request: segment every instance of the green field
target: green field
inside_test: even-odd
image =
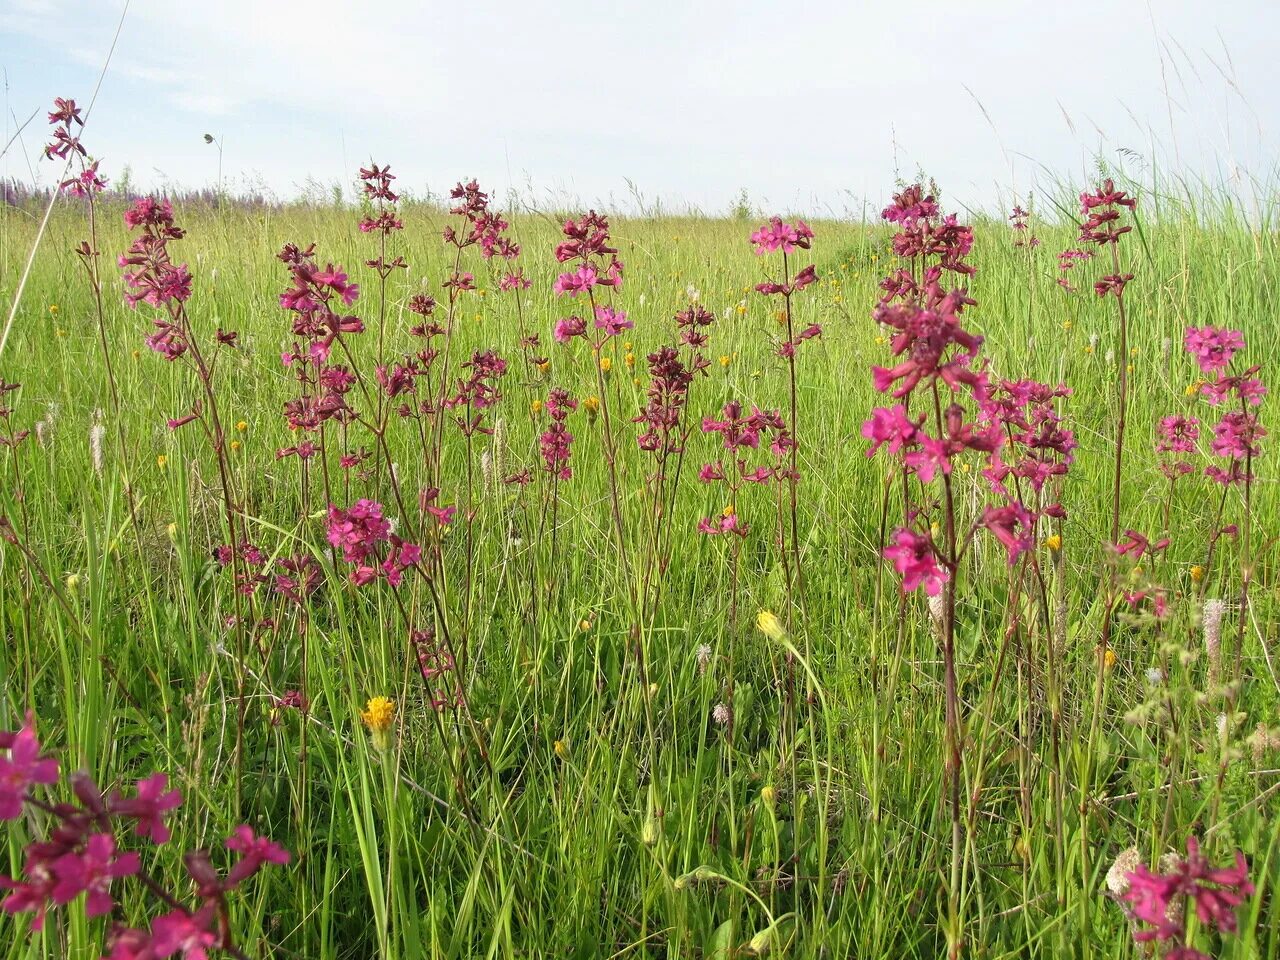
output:
[[[777,274],[778,257],[754,257],[748,238],[761,219],[611,219],[627,281],[612,297],[635,324],[603,348],[612,368],[601,377],[586,342],[556,343],[551,331],[574,304],[552,292],[562,215],[510,213],[530,291],[499,291],[499,268],[468,248],[461,255],[479,290],[460,295],[451,323],[452,375],[474,351],[495,350],[510,364],[483,432],[467,438],[446,417],[438,475],[414,426],[389,415],[384,446],[358,423],[328,425],[326,451],[306,463],[275,451],[301,442],[281,413],[298,388],[280,356],[294,340],[279,298],[289,279],[276,253],[290,241],[348,269],[366,331],[345,340],[359,369],[417,348],[409,297],[441,291],[455,252],[440,241],[446,210],[408,202],[388,251],[408,261],[379,291],[376,236],[357,231],[357,208],[176,204],[186,236],[170,250],[192,273],[191,324],[211,357],[230,491],[200,423],[169,430],[203,395],[191,369],[146,349],[155,309],[125,307],[116,256],[128,246],[123,200],[104,193],[97,207],[105,346],[89,278],[74,248],[89,234],[83,201],[61,200],[39,243],[0,363],[9,392],[0,435],[32,434],[0,452],[0,508],[13,533],[0,547],[0,729],[16,729],[29,708],[47,750],[109,791],[161,770],[184,795],[169,844],[143,852],[153,877],[194,905],[181,853],[204,846],[224,865],[223,837],[246,822],[294,854],[229,897],[233,938],[249,957],[732,957],[760,951],[806,957],[1143,957],[1103,879],[1126,847],[1151,864],[1195,835],[1217,863],[1244,851],[1257,892],[1240,907],[1237,936],[1193,935],[1201,950],[1232,960],[1280,955],[1280,911],[1273,909],[1280,828],[1274,455],[1266,442],[1249,502],[1195,472],[1170,493],[1153,448],[1160,417],[1195,413],[1209,428],[1217,413],[1193,392],[1201,372],[1181,344],[1188,325],[1239,328],[1266,382],[1280,300],[1280,258],[1271,207],[1248,214],[1223,194],[1129,188],[1140,202],[1120,252],[1129,283],[1129,417],[1119,526],[1172,542],[1137,571],[1108,553],[1118,376],[1116,300],[1093,295],[1102,260],[1074,268],[1075,295],[1057,286],[1057,252],[1076,246],[1075,199],[1036,198],[1036,248],[1019,247],[1001,214],[976,219],[966,327],[983,334],[994,374],[1070,385],[1062,410],[1080,445],[1062,489],[1061,544],[1040,542],[1016,568],[991,536],[977,536],[955,585],[957,678],[963,728],[958,847],[945,777],[944,671],[928,604],[879,557],[886,530],[902,523],[903,497],[889,459],[868,457],[860,426],[879,403],[869,370],[889,349],[871,313],[894,261],[891,225],[813,221],[819,282],[794,295],[795,327],[823,326],[796,354],[800,589],[775,540],[790,533],[784,486],[749,487],[732,504],[696,470],[720,455],[719,438],[697,428],[730,401],[788,411],[788,368],[775,352],[781,300],[751,290]],[[694,294],[717,317],[685,412],[692,429],[677,490],[655,538],[651,458],[635,444],[650,353],[678,336],[672,318]],[[431,541],[431,571],[357,588],[326,540],[325,501],[381,500],[401,533],[422,526],[417,493],[431,483],[459,513]],[[271,558],[311,555],[324,584],[298,605],[263,586],[250,602],[210,551],[227,541],[227,503],[247,537]],[[28,940],[29,916],[0,915],[0,957],[100,957],[109,921],[62,907]],[[611,484],[604,414],[572,413],[572,478],[551,485],[537,451],[550,387],[597,398],[603,382],[617,456]],[[452,639],[462,706],[429,704],[409,630],[444,621]],[[36,203],[0,209],[0,300],[7,316],[45,211]],[[1110,581],[1166,587],[1172,613],[1159,623],[1118,600],[1104,671],[1099,644]],[[1226,675],[1211,677],[1201,637],[1201,597],[1226,599]],[[10,876],[50,819],[38,813],[4,824]],[[962,465],[952,477],[958,514],[968,522],[990,500],[986,482]],[[118,920],[144,926],[157,907],[144,888],[117,883]],[[375,744],[360,714],[379,695],[396,701],[386,744]],[[750,527],[745,538],[701,536],[696,524],[731,508]],[[337,467],[338,447],[372,451],[363,473]],[[525,362],[520,333],[537,333],[546,369]],[[788,626],[772,636],[756,627],[762,609]],[[238,349],[216,349],[214,330],[238,331]],[[285,691],[302,691],[305,711],[278,704]],[[528,467],[529,486],[500,482]]]

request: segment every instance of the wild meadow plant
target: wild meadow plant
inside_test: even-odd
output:
[[[1158,218],[1137,220],[1139,187],[1107,178],[1080,197],[1080,224],[1033,216],[1030,200],[994,221],[945,213],[936,186],[902,185],[875,227],[774,217],[759,225],[506,215],[476,181],[460,181],[440,204],[402,194],[390,167],[371,163],[355,174],[356,208],[243,222],[229,197],[213,213],[163,197],[116,198],[79,142],[76,104],[57,101],[51,155],[77,165],[61,190],[86,205],[90,239],[75,250],[90,282],[77,303],[92,363],[62,400],[62,421],[79,405],[89,446],[77,475],[47,411],[30,418],[46,369],[85,361],[60,334],[0,389],[0,612],[10,643],[3,710],[19,719],[0,735],[0,809],[9,843],[2,956],[171,957],[753,956],[1145,956],[1193,960],[1267,955],[1280,940],[1269,912],[1280,833],[1271,825],[1277,733],[1268,630],[1275,617],[1261,366],[1248,359],[1256,324],[1170,305],[1155,277],[1175,274]],[[1215,238],[1200,255],[1253,255],[1271,240]],[[114,243],[120,251],[119,311],[95,258]],[[1155,370],[1139,353],[1167,334],[1184,345]],[[34,734],[37,712],[45,738],[82,771],[64,778]],[[1029,348],[1060,317],[1061,350]],[[150,320],[146,363],[133,310]],[[1265,256],[1246,266],[1273,283]]]

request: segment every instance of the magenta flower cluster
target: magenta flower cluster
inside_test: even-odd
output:
[[[40,931],[50,910],[65,907],[82,896],[86,919],[115,914],[122,905],[115,889],[132,877],[167,908],[152,920],[148,930],[113,921],[108,938],[109,960],[161,960],[178,954],[189,960],[203,960],[215,949],[235,950],[230,933],[228,896],[268,865],[286,865],[291,857],[283,847],[242,824],[225,840],[224,847],[236,856],[225,873],[218,871],[208,850],[191,850],[182,859],[200,903],[191,910],[146,872],[140,852],[120,847],[125,830],[157,847],[167,843],[171,835],[165,819],[183,803],[180,791],[169,788],[167,775],[157,774],[137,782],[132,792],[104,794],[84,772],[68,777],[72,800],[45,800],[34,791],[39,787],[53,787],[60,781],[57,761],[41,753],[31,714],[17,732],[0,732],[0,781],[0,820],[18,820],[26,811],[42,813],[53,824],[46,838],[26,844],[20,877],[0,876],[0,889],[7,890],[1,907],[9,914],[34,913],[31,931]]]

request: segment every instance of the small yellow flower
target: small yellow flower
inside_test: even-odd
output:
[[[635,362],[635,357],[633,353],[629,352],[624,355],[624,362],[628,368],[634,368]]]
[[[1062,537],[1058,534],[1053,534],[1045,538],[1044,542],[1044,546],[1050,550],[1055,552],[1061,549],[1062,543]]]
[[[389,731],[395,717],[395,700],[382,696],[376,696],[367,701],[365,709],[360,715],[360,719],[369,729],[374,747],[379,750],[385,750],[389,743]]]
[[[66,331],[62,328],[56,328],[56,336],[60,338],[66,337]]]
[[[761,801],[770,809],[773,809],[776,801],[776,791],[774,787],[770,785],[766,785],[761,789],[760,794]]]
[[[589,618],[585,618],[579,621],[579,628],[581,632],[589,632],[591,628],[592,624],[591,620]]]
[[[609,357],[602,357],[599,362],[600,370],[606,374],[610,373],[612,366],[612,359]]]
[[[1135,368],[1134,364],[1129,363],[1126,368],[1128,373],[1131,374],[1134,372]]]
[[[237,432],[244,432],[248,429],[248,424],[245,420],[240,420],[235,424]]]
[[[567,762],[570,758],[570,752],[569,747],[566,741],[558,739],[554,741],[553,749],[556,756],[561,760]]]
[[[551,364],[549,360],[544,360],[537,365],[537,368],[541,374],[545,374],[549,372]]]
[[[967,462],[962,462],[960,466],[961,473],[969,473],[971,470],[971,465]]]
[[[785,324],[787,319],[787,315],[785,310],[780,310],[775,312],[775,319],[778,324],[781,325]]]
[[[238,440],[231,440],[230,447],[232,451],[238,451],[241,449],[242,445],[241,441],[237,439]]]
[[[56,316],[59,311],[59,307],[56,303],[50,305],[49,310],[50,314]]]
[[[1108,672],[1115,667],[1118,659],[1113,649],[1108,648],[1105,652],[1103,660],[1104,662],[1104,669]]]
[[[633,384],[638,387],[642,385],[642,379],[639,377],[633,377]]]
[[[777,616],[768,610],[761,610],[757,616],[757,628],[769,638],[776,641],[781,639],[785,636],[786,632],[781,622]]]
[[[733,516],[736,512],[735,509],[734,504],[730,503],[724,508],[722,512],[722,516],[727,517]]]
[[[170,522],[166,528],[168,537],[172,542],[177,540],[178,526],[176,522]]]
[[[157,456],[156,461],[158,469],[165,469],[167,465],[168,459],[166,455],[161,454]]]
[[[1068,320],[1063,321],[1062,326],[1063,330],[1069,330],[1073,327],[1072,321],[1068,319]]]
[[[742,315],[746,313],[748,308],[745,303],[740,303],[736,305],[735,310],[737,314]]]
[[[1193,581],[1198,583],[1204,578],[1204,567],[1198,564],[1192,566],[1190,569],[1190,575]]]
[[[726,368],[730,365],[731,361],[731,355],[721,355],[719,358],[719,362],[722,367]]]
[[[1130,356],[1136,358],[1139,353],[1139,347],[1132,347],[1130,351]]]
[[[878,345],[882,345],[887,342],[887,338],[882,335],[877,335],[875,338],[875,343]]]
[[[141,356],[140,350],[134,348],[131,352],[133,358],[136,359]]]
[[[629,341],[624,343],[624,351],[631,352],[633,348],[633,343]]]
[[[935,538],[939,535],[941,528],[937,520],[931,522],[930,527],[930,531],[931,535]]]
[[[583,400],[582,405],[587,412],[590,418],[594,419],[599,409],[600,405],[599,398],[593,395],[588,397]]]
[[[81,581],[79,574],[72,573],[67,575],[64,582],[68,592],[74,594],[78,591]]]
[[[1189,397],[1193,396],[1198,392],[1204,381],[1194,381],[1185,388],[1185,395]]]
[[[531,411],[535,416],[541,413],[543,408],[543,401],[539,399],[535,399],[530,403]]]
[[[1091,344],[1085,346],[1084,350],[1086,354],[1094,354],[1094,348]]]

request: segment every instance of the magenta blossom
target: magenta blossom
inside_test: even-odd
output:
[[[894,564],[895,569],[903,576],[902,590],[910,593],[923,585],[928,596],[936,596],[941,592],[942,586],[949,578],[949,573],[938,566],[933,546],[927,537],[915,533],[906,527],[895,530],[892,544],[884,548],[883,556]]]
[[[167,790],[168,778],[166,774],[159,773],[136,782],[136,795],[126,799],[118,791],[112,794],[109,807],[113,815],[136,821],[135,831],[138,836],[148,838],[157,845],[162,845],[170,839],[170,831],[164,822],[165,815],[182,804],[182,796],[179,790]]]
[[[596,305],[595,310],[595,327],[604,331],[607,337],[618,336],[623,330],[632,329],[634,325],[632,321],[628,320],[625,312],[616,310],[604,305]]]
[[[16,733],[0,733],[0,749],[8,749],[9,757],[0,757],[0,820],[15,820],[21,815],[23,802],[29,787],[36,784],[50,785],[57,782],[58,772],[57,761],[41,755],[34,728],[34,714],[28,712],[25,725]]]
[[[1236,352],[1244,347],[1244,339],[1240,331],[1209,326],[1199,327],[1190,327],[1186,330],[1184,341],[1186,349],[1195,357],[1202,372],[1208,374],[1225,370],[1230,364]]]
[[[773,217],[751,235],[750,241],[755,245],[755,253],[760,256],[780,249],[785,253],[791,253],[798,247],[802,249],[809,249],[814,235],[812,229],[802,220],[797,220],[795,225],[785,223],[778,217]]]
[[[108,891],[113,879],[136,874],[141,867],[139,855],[134,852],[117,853],[114,838],[108,833],[95,833],[88,838],[82,851],[69,851],[52,862],[51,868],[57,881],[51,892],[53,901],[60,905],[68,903],[81,893],[86,893],[85,913],[90,918],[110,913],[115,904]]]

